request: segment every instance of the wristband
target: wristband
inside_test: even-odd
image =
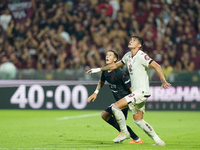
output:
[[[163,80],[161,80],[161,82],[162,84],[167,82],[165,79]]]
[[[101,71],[101,68],[93,68],[91,69],[92,73],[96,73]]]
[[[99,92],[99,90],[95,90],[94,94],[95,93],[98,94]]]

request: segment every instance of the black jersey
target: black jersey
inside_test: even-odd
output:
[[[131,83],[129,76],[130,75],[128,75],[120,68],[118,69],[116,69],[110,72],[106,71],[103,71],[101,75],[101,81],[105,82],[106,81],[107,81],[112,92],[114,96],[116,101],[120,100],[122,98],[131,93],[130,91]]]

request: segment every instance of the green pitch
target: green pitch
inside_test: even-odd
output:
[[[147,111],[143,118],[152,125],[159,136],[166,142],[166,146],[162,147],[158,146],[151,146],[154,142],[138,127],[134,124],[131,112],[129,112],[127,123],[143,141],[145,143],[139,144],[130,144],[131,139],[125,141],[121,143],[113,143],[112,141],[118,133],[117,131],[101,119],[100,115],[101,111],[71,110],[0,110],[0,149],[10,150],[10,149],[33,150],[52,150],[54,149],[69,150],[128,150],[132,149],[139,150],[187,150],[200,149],[200,112],[182,111]]]

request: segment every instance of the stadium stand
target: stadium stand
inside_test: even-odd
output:
[[[7,62],[12,62],[19,71],[17,78],[30,79],[38,78],[41,79],[85,79],[89,80],[94,78],[84,75],[80,72],[92,67],[100,67],[105,65],[104,61],[105,53],[110,49],[116,50],[119,54],[120,58],[128,51],[127,44],[131,35],[139,35],[145,40],[144,51],[161,65],[167,78],[172,81],[175,80],[188,80],[199,81],[200,59],[200,0],[14,0],[0,0],[0,64]],[[151,80],[157,80],[157,76],[152,72]],[[35,69],[37,73],[33,74]],[[66,71],[69,76],[66,77]],[[169,74],[173,74],[172,78]]]

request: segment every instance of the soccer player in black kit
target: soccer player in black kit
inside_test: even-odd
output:
[[[102,88],[105,82],[106,81],[107,81],[116,101],[120,100],[122,98],[131,93],[131,82],[129,77],[120,67],[119,69],[113,70],[103,71],[101,77],[100,81],[99,81],[96,89],[94,93],[89,97],[87,101],[89,102],[92,101],[94,102],[100,89]],[[102,112],[101,116],[104,120],[115,128],[120,132],[120,128],[112,112],[111,107],[110,105],[109,107]],[[118,53],[113,50],[109,50],[106,55],[106,65],[114,63],[118,60]],[[142,139],[139,138],[132,130],[129,126],[127,126],[128,132],[129,130],[130,135],[133,140],[129,143],[143,143]],[[125,116],[125,118],[127,118],[128,110],[128,108],[126,108],[122,110]]]

